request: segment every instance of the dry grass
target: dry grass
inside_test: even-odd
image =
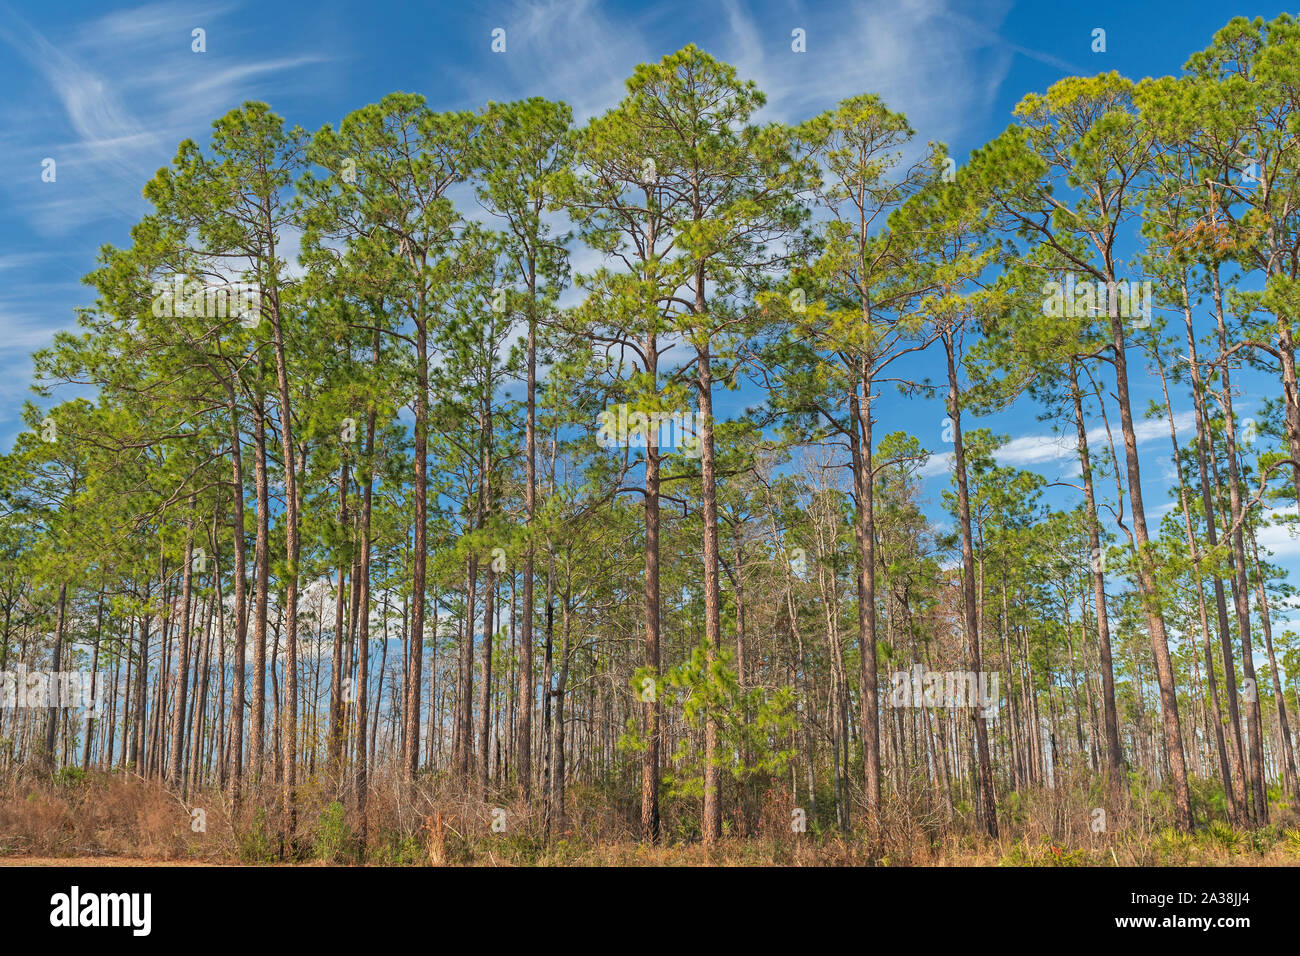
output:
[[[128,775],[102,774],[61,783],[21,787],[7,786],[0,792],[0,856],[18,854],[58,856],[138,856],[160,861],[219,860],[229,857],[235,845],[228,817],[219,801],[205,800],[195,803],[206,812],[206,832],[194,832],[190,807],[159,784]]]
[[[694,830],[697,809],[688,801],[665,805],[663,843],[640,845],[632,828],[636,809],[597,789],[574,788],[568,795],[565,820],[547,823],[542,809],[502,795],[484,802],[444,780],[428,777],[411,787],[388,775],[374,776],[363,820],[352,796],[324,779],[310,780],[299,789],[295,829],[283,836],[279,792],[270,786],[247,792],[234,814],[219,791],[205,791],[185,801],[159,784],[127,773],[68,775],[59,782],[24,777],[0,782],[0,861],[30,865],[135,861],[174,864],[485,866],[1071,866],[1300,865],[1300,819],[1289,806],[1275,805],[1270,826],[1255,831],[1235,830],[1215,818],[1209,803],[1197,815],[1207,822],[1193,835],[1171,829],[1167,803],[1159,792],[1135,785],[1120,796],[1104,797],[1088,779],[1063,781],[1061,789],[1005,794],[1000,803],[1000,840],[982,836],[968,805],[952,805],[917,787],[889,797],[879,826],[842,834],[810,817],[807,833],[792,833],[790,800],[772,791],[755,800],[749,817],[736,813],[727,820],[728,837],[712,848],[703,847]],[[191,826],[195,807],[207,816],[204,831]],[[1097,828],[1097,809],[1105,809],[1105,830]]]

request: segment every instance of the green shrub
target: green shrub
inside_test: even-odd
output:
[[[1188,863],[1195,847],[1195,839],[1190,835],[1173,828],[1167,828],[1158,833],[1152,843],[1152,849],[1156,852],[1158,865],[1184,865]]]
[[[353,850],[353,835],[346,821],[346,810],[340,802],[335,801],[326,806],[319,815],[314,846],[314,856],[325,862],[342,862],[351,857]]]
[[[255,811],[251,827],[246,833],[236,832],[236,842],[239,856],[242,861],[248,863],[260,863],[273,862],[276,857],[267,823],[267,815],[264,808],[259,808]]]
[[[68,787],[76,787],[83,783],[86,777],[86,773],[81,768],[74,766],[67,766],[59,770],[54,776],[54,781],[56,785]]]
[[[1245,841],[1242,836],[1229,825],[1220,821],[1213,821],[1200,833],[1204,845],[1218,848],[1230,853],[1240,851]]]

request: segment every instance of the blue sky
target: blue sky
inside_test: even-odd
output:
[[[312,130],[396,89],[423,93],[435,108],[473,108],[494,101],[539,94],[571,103],[579,120],[614,105],[632,68],[692,42],[734,65],[768,94],[765,118],[791,121],[805,118],[852,94],[874,91],[911,119],[920,140],[943,140],[959,158],[1003,130],[1018,99],[1066,75],[1115,70],[1134,78],[1173,73],[1233,15],[1275,17],[1280,6],[1191,0],[1144,4],[913,0],[819,3],[670,2],[644,5],[577,0],[419,5],[378,0],[287,5],[244,2],[129,5],[85,2],[7,4],[0,0],[0,374],[0,451],[11,448],[30,381],[30,353],[76,322],[74,309],[92,300],[81,280],[102,243],[125,244],[130,226],[147,210],[140,189],[184,137],[205,138],[212,120],[247,99],[264,100],[288,120]],[[1072,474],[1071,447],[1057,444],[1029,404],[984,423],[1013,439],[1000,455],[1004,463],[1039,470],[1051,481]],[[904,428],[938,449],[943,415],[939,402],[889,396],[881,408],[880,433]],[[1170,503],[1167,425],[1159,420],[1143,425],[1144,485],[1153,522]],[[1300,565],[1300,544],[1278,527],[1262,539],[1288,568]],[[1278,389],[1249,375],[1243,379],[1243,416]],[[1135,410],[1160,396],[1158,380],[1135,381]],[[740,414],[752,395],[720,396],[719,414]],[[936,505],[947,471],[936,461],[927,489]],[[791,31],[805,30],[807,53],[791,52]],[[506,30],[506,52],[492,53],[492,30]],[[1091,51],[1093,29],[1106,30],[1106,52]],[[205,30],[206,53],[192,52],[192,30]],[[55,182],[41,181],[43,159],[57,162]],[[931,375],[932,357],[913,367]],[[1191,436],[1185,412],[1180,440]]]

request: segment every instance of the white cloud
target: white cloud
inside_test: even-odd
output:
[[[946,475],[950,473],[953,452],[940,452],[931,454],[924,465],[917,472],[923,478]]]
[[[1256,541],[1261,549],[1270,553],[1275,560],[1300,558],[1300,526],[1295,523],[1298,509],[1295,504],[1272,509],[1270,514],[1275,519],[1290,519],[1290,522],[1280,524],[1272,523],[1256,530]]]
[[[1076,455],[1077,439],[1073,431],[1065,432],[1021,435],[998,447],[995,457],[1000,466],[1025,468],[1059,461],[1061,477],[1078,476],[1079,465]],[[1134,434],[1139,445],[1168,438],[1168,420],[1164,417],[1135,423]],[[1087,438],[1093,462],[1099,461],[1102,455],[1109,456],[1109,435],[1103,423],[1088,429]],[[920,473],[924,477],[944,475],[950,471],[951,452],[937,452],[932,455]],[[1174,419],[1181,445],[1194,427],[1195,416],[1192,410],[1175,413]],[[1123,457],[1122,436],[1118,424],[1114,423],[1111,430],[1116,444],[1116,454]]]

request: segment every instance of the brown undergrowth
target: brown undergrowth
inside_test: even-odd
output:
[[[185,863],[429,866],[497,865],[660,866],[863,866],[1085,866],[1300,865],[1300,816],[1281,799],[1273,803],[1268,827],[1234,828],[1223,820],[1211,787],[1201,788],[1197,831],[1183,834],[1172,827],[1169,803],[1161,791],[1136,784],[1111,796],[1086,778],[1061,781],[1061,786],[999,795],[999,839],[984,836],[969,805],[903,786],[888,795],[878,824],[873,826],[857,806],[848,833],[837,830],[820,814],[792,806],[789,794],[768,793],[728,819],[725,839],[710,849],[699,842],[691,801],[665,803],[662,838],[655,846],[637,841],[635,808],[594,787],[573,787],[566,795],[566,814],[548,817],[540,798],[528,807],[514,794],[470,795],[452,781],[429,775],[410,785],[382,772],[372,778],[364,815],[349,789],[322,777],[310,779],[296,792],[297,815],[292,832],[286,832],[281,792],[272,786],[246,787],[237,806],[215,787],[188,795],[126,772],[80,774],[65,771],[53,779],[29,772],[0,781],[0,856],[8,862],[110,858]],[[806,827],[791,824],[802,809]]]

